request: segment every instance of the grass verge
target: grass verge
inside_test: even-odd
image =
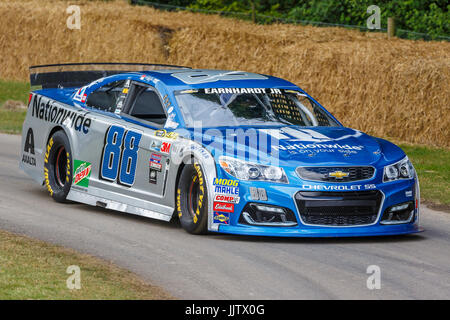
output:
[[[11,299],[171,299],[170,295],[158,287],[151,286],[145,283],[132,273],[107,262],[85,254],[78,253],[73,250],[3,231],[0,231],[0,300]],[[81,289],[68,289],[66,283],[71,274],[66,273],[67,268],[73,265],[79,266],[81,273]]]
[[[446,209],[447,212],[450,207],[450,150],[439,148],[433,148],[426,146],[422,146],[406,144],[400,144],[399,146],[404,150],[412,162],[418,174],[419,178],[421,193],[421,198],[425,199],[426,202],[430,202],[436,204],[432,207],[439,209]]]
[[[10,81],[0,80],[0,105],[3,104],[7,100],[14,100],[21,101],[26,104],[28,100],[28,96],[30,91],[30,84],[27,82]]]

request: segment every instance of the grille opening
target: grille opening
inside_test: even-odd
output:
[[[352,167],[299,167],[295,170],[301,179],[314,181],[335,182],[349,182],[354,181],[367,180],[373,178],[375,172],[375,168],[370,166],[356,166]]]
[[[404,203],[403,203],[389,207],[384,212],[380,222],[382,224],[397,224],[413,222],[413,218],[415,206],[413,201],[409,201]]]
[[[337,192],[301,191],[295,195],[295,199],[301,219],[306,224],[315,225],[338,226],[349,226],[373,224],[377,218],[382,199],[382,193],[377,190],[369,190],[367,191]]]
[[[275,206],[257,203],[248,203],[244,208],[239,218],[238,222],[242,224],[264,226],[280,226],[284,227],[293,226],[297,225],[297,221],[293,212],[286,208]]]

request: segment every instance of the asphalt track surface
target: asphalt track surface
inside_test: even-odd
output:
[[[163,287],[176,297],[184,299],[450,299],[450,214],[435,211],[422,207],[421,224],[427,231],[416,235],[388,237],[326,239],[271,238],[222,235],[193,236],[187,233],[178,225],[116,212],[82,204],[60,204],[53,201],[48,195],[45,188],[38,185],[18,168],[20,136],[0,134],[0,228],[71,248],[111,261],[136,273],[149,282]],[[381,273],[381,289],[368,290],[367,285],[367,268],[371,265],[379,266]]]

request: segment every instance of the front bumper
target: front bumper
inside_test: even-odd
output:
[[[248,183],[244,181],[240,182],[240,203],[234,205],[234,212],[230,214],[230,218],[228,224],[219,224],[217,232],[222,233],[245,235],[264,236],[291,237],[342,237],[396,235],[416,233],[423,231],[419,226],[419,210],[418,206],[414,210],[414,217],[411,222],[407,223],[386,225],[380,223],[381,218],[386,209],[394,205],[409,201],[416,201],[415,197],[419,194],[416,190],[416,179],[412,179],[371,185],[371,190],[379,190],[383,196],[376,219],[369,224],[361,225],[331,226],[333,225],[308,225],[302,220],[294,197],[296,193],[302,190],[302,186],[298,186],[257,182]],[[276,226],[258,226],[245,224],[238,222],[246,203],[259,203],[263,205],[272,205],[286,208],[294,212],[297,220],[297,225],[288,227]],[[256,201],[251,198],[249,187],[265,188],[268,198],[266,201]],[[346,184],[348,188],[358,184]],[[361,184],[359,188],[363,188],[366,186]]]

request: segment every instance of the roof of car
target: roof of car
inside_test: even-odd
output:
[[[163,70],[140,72],[142,75],[154,78],[162,82],[167,86],[175,87],[179,87],[179,89],[190,88],[242,87],[259,87],[263,88],[276,87],[298,87],[288,81],[277,77],[267,75],[241,71],[202,69],[165,69]]]

